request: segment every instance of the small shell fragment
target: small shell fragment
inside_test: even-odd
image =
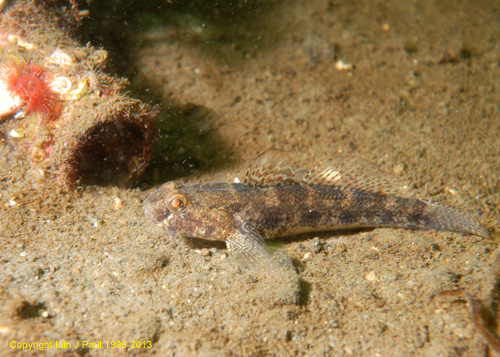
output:
[[[370,272],[365,275],[365,279],[369,281],[379,281],[376,276],[374,271],[372,271]]]
[[[21,138],[22,136],[21,134],[16,131],[17,130],[12,129],[9,133],[9,136],[16,138]]]
[[[122,207],[123,201],[124,200],[122,200],[118,197],[114,197],[114,204],[113,208],[116,210],[118,210]]]
[[[302,261],[305,261],[310,259],[312,255],[310,252],[306,252],[308,253],[305,253],[302,259]]]
[[[19,36],[10,34],[8,37],[9,42],[13,44],[15,44],[28,50],[32,50],[33,49],[37,47],[34,44],[27,42],[24,40]]]
[[[345,63],[344,61],[340,60],[338,60],[335,64],[335,69],[339,70],[340,71],[346,71],[351,70],[353,69],[353,65],[349,63]]]

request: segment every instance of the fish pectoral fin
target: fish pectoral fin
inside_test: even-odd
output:
[[[275,271],[277,267],[277,263],[272,259],[271,255],[267,252],[264,240],[256,228],[251,225],[238,216],[236,216],[236,221],[229,235],[227,236],[226,241],[227,247],[230,254],[239,264],[252,269],[262,270],[265,272]]]
[[[250,187],[261,187],[288,184],[296,184],[299,182],[292,167],[288,161],[288,156],[286,152],[272,148],[265,151],[252,161],[249,167],[244,181],[244,185]]]
[[[346,187],[380,194],[393,195],[404,193],[405,186],[394,176],[381,171],[372,163],[356,157],[338,157],[333,159],[323,161],[305,175],[301,183],[305,185],[318,185],[340,187]]]

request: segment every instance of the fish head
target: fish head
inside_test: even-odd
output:
[[[189,188],[177,181],[172,181],[165,184],[147,197],[143,204],[143,209],[146,216],[156,225],[166,231],[170,238],[180,237],[202,238],[204,239],[217,240],[223,233],[221,229],[227,219],[224,214],[217,210],[208,208],[199,197],[192,197]]]

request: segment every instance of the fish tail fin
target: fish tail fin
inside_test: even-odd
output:
[[[425,209],[425,215],[427,219],[426,224],[427,228],[443,231],[459,232],[466,233],[486,238],[490,238],[490,235],[488,231],[484,226],[468,215],[461,213],[449,207],[443,206],[428,202],[426,202],[427,206]]]

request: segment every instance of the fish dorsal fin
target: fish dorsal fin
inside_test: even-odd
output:
[[[252,161],[248,169],[244,182],[244,186],[271,186],[289,184],[294,184],[298,183],[294,170],[288,162],[288,155],[284,152],[273,148],[267,150]]]
[[[324,161],[308,172],[302,180],[302,184],[309,185],[317,185],[341,187],[346,187],[360,190],[389,195],[394,195],[399,193],[403,193],[404,187],[398,179],[392,175],[382,172],[373,164],[364,160],[354,157],[339,157],[334,159]]]

